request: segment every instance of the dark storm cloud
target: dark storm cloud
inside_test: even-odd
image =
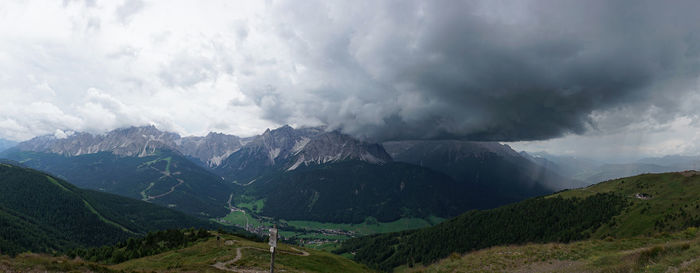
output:
[[[652,106],[662,108],[669,117],[679,114],[678,104],[688,95],[694,93],[699,70],[700,22],[697,18],[700,1],[532,1],[528,2],[472,1],[400,1],[391,3],[345,6],[329,5],[324,2],[300,6],[280,5],[279,32],[295,53],[297,63],[305,65],[318,83],[301,85],[276,77],[268,78],[267,84],[275,88],[274,100],[257,95],[257,101],[274,101],[269,105],[260,104],[269,119],[283,123],[311,118],[358,136],[374,140],[418,138],[453,138],[506,141],[549,139],[568,133],[582,133],[598,126],[590,113],[622,108],[632,111],[644,111]],[[608,116],[606,122],[614,123],[615,116]]]

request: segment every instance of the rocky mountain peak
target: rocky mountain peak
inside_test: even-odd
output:
[[[294,162],[287,170],[294,170],[301,165],[322,164],[347,160],[358,160],[376,164],[381,164],[392,161],[391,157],[380,144],[373,144],[360,141],[348,135],[335,131],[320,134],[310,139],[296,152]]]
[[[246,148],[253,149],[258,149],[267,154],[270,166],[291,160],[290,168],[293,169],[302,164],[321,164],[344,160],[350,160],[354,159],[379,164],[391,161],[391,157],[386,153],[381,145],[365,143],[345,134],[336,131],[326,132],[322,127],[308,127],[295,129],[288,125],[272,130],[267,130],[257,139],[251,142]]]
[[[294,129],[290,125],[271,130],[267,130],[261,135],[254,137],[239,150],[222,162],[217,171],[223,174],[229,173],[228,179],[250,182],[263,173],[270,169],[293,170],[303,165],[322,164],[348,160],[356,160],[379,164],[393,161],[380,144],[374,144],[363,142],[352,137],[338,132],[328,132],[322,127],[307,127]]]
[[[260,153],[264,153],[269,165],[274,165],[278,162],[286,160],[291,155],[298,149],[300,145],[303,147],[300,143],[306,143],[310,137],[312,137],[320,132],[314,129],[305,128],[299,129],[295,129],[288,125],[283,126],[273,130],[267,129],[262,135],[255,137],[243,147],[251,153],[259,152]]]
[[[144,126],[142,127],[132,127],[116,129],[104,134],[93,134],[80,132],[72,134],[63,138],[58,138],[54,136],[40,136],[21,143],[17,146],[20,150],[61,154],[67,156],[75,156],[103,152],[111,152],[117,155],[126,156],[146,156],[155,153],[157,149],[175,147],[175,142],[180,136],[174,133],[160,131],[153,126]]]
[[[229,135],[221,133],[210,132],[205,137],[185,137],[177,142],[179,151],[186,155],[194,157],[198,159],[210,167],[215,167],[221,164],[222,161],[233,153],[239,150],[244,144],[243,139],[233,135]]]

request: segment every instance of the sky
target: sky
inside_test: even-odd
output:
[[[633,158],[673,154],[700,155],[699,91],[700,55],[700,1],[498,1],[314,1],[259,0],[159,1],[133,0],[117,1],[0,1],[0,138],[19,141],[40,135],[77,131],[100,133],[119,127],[149,125],[186,135],[203,135],[211,131],[247,136],[286,124],[297,127],[324,125],[371,142],[408,139],[455,139],[504,142],[519,150],[602,158]]]

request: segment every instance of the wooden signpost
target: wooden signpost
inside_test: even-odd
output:
[[[274,265],[275,249],[277,246],[277,239],[278,231],[275,224],[275,226],[274,227],[269,229],[270,236],[269,237],[269,241],[271,256],[270,273],[274,273]]]

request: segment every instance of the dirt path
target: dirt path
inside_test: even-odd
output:
[[[179,183],[175,185],[167,192],[159,195],[153,196],[148,196],[148,199],[146,200],[151,200],[155,199],[160,198],[167,195],[171,193],[179,186],[184,183],[184,180],[177,178],[179,179],[176,179]]]
[[[253,179],[253,180],[247,183],[243,183],[235,182],[233,183],[241,186],[248,186],[255,182],[258,179]]]
[[[308,256],[311,254],[307,252],[306,251],[297,249],[298,248],[291,247],[291,249],[292,249],[301,253],[302,254],[298,254],[288,253],[290,254],[300,256]]]
[[[694,259],[687,260],[675,267],[670,267],[664,272],[668,273],[685,272],[690,272],[685,269],[688,267],[697,261],[698,261],[699,258],[692,258]]]
[[[218,262],[213,265],[211,265],[218,269],[228,271],[232,271],[231,269],[227,268],[228,265],[236,262],[242,258],[242,255],[241,248],[237,248],[236,251],[236,255],[234,259],[224,262]]]
[[[240,247],[236,249],[236,256],[231,260],[223,262],[218,262],[212,265],[214,267],[221,270],[225,271],[245,273],[264,273],[269,271],[263,271],[254,269],[246,268],[240,268],[235,266],[229,267],[229,265],[234,264],[242,258],[242,249],[254,249],[263,250],[255,247]]]
[[[237,247],[236,250],[236,256],[231,260],[223,262],[218,262],[212,265],[214,267],[221,270],[225,271],[245,273],[264,273],[270,271],[264,270],[259,270],[247,268],[242,268],[234,266],[229,266],[242,259],[242,249],[252,249],[264,251],[268,251],[268,250],[256,247]],[[293,252],[281,250],[276,251],[279,253],[282,253],[299,256],[310,256],[309,252],[292,247],[291,248],[298,252]]]
[[[163,197],[173,192],[176,188],[184,183],[184,180],[177,178],[175,178],[178,182],[178,184],[174,185],[168,192],[161,194],[153,196],[150,196],[145,192],[151,189],[155,184],[155,182],[152,182],[146,189],[141,192],[143,202],[144,201],[148,201],[159,198]],[[165,177],[169,177],[173,178],[175,177],[172,175],[180,174],[180,172],[176,172],[172,174],[169,171],[170,165],[170,161],[165,160],[169,163],[166,167],[166,170],[162,171],[152,166],[148,167],[152,169],[163,174],[163,176],[159,178],[159,180]]]
[[[556,272],[589,272],[584,269],[585,264],[580,261],[567,261],[552,260],[544,262],[538,262],[520,267],[508,272],[523,273],[533,273]]]

